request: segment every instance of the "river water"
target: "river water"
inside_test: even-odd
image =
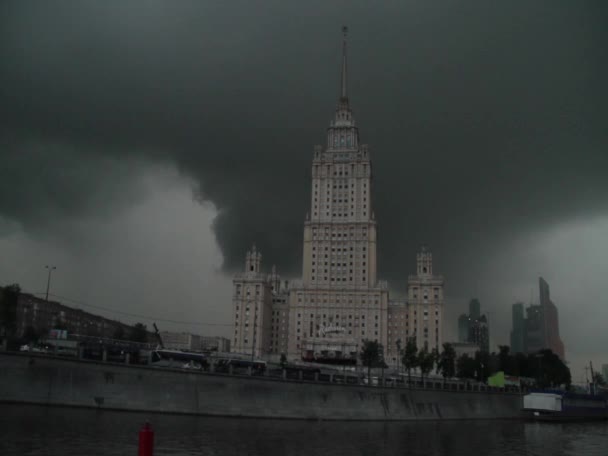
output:
[[[510,455],[592,456],[608,454],[608,423],[527,423],[516,421],[484,421],[418,422],[384,423],[380,422],[319,422],[217,418],[100,411],[95,410],[0,404],[0,455],[88,456],[97,455],[137,455],[138,430],[147,418],[155,431],[155,456],[215,455],[220,456],[244,455],[257,456],[282,455],[364,456],[389,455],[411,456]]]

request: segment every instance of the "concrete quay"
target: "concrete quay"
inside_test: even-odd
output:
[[[0,402],[22,403],[118,410],[217,416],[322,420],[388,420],[509,419],[521,418],[522,398],[521,393],[490,391],[454,391],[431,389],[335,384],[311,381],[285,380],[278,378],[241,376],[109,363],[17,353],[0,352]]]

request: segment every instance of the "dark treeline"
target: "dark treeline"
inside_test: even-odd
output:
[[[414,338],[408,340],[404,350],[398,345],[403,369],[407,372],[409,380],[413,370],[418,370],[423,379],[435,368],[437,373],[442,375],[445,380],[452,378],[469,379],[485,383],[489,377],[501,370],[506,375],[525,378],[539,387],[557,387],[562,386],[569,387],[571,383],[571,377],[570,370],[558,356],[548,349],[541,350],[532,354],[511,354],[509,346],[499,346],[499,352],[490,353],[478,351],[472,356],[465,354],[458,357],[452,345],[444,342],[441,353],[437,350],[430,352],[424,349],[418,350]]]

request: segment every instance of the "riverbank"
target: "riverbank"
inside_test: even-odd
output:
[[[486,419],[513,419],[521,417],[522,394],[498,391],[450,391],[438,389],[428,389],[336,384],[260,377],[240,376],[95,362],[18,353],[0,352],[0,402],[7,402],[179,414],[263,418],[322,420],[379,421]]]

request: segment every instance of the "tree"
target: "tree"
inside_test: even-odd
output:
[[[280,364],[282,368],[285,368],[287,364],[287,358],[284,352],[280,356]]]
[[[536,376],[538,386],[542,388],[549,387],[557,387],[564,384],[569,389],[571,382],[571,377],[570,370],[558,356],[549,349],[544,349],[537,352],[539,353],[528,355],[536,360]]]
[[[435,363],[435,355],[433,352],[429,352],[425,349],[421,349],[418,355],[418,365],[420,369],[423,384],[424,386],[424,380],[427,375],[431,372]]]
[[[439,356],[437,363],[437,371],[441,373],[444,379],[444,385],[447,378],[451,378],[455,376],[456,372],[455,364],[456,360],[456,353],[453,347],[450,343],[444,343],[442,352]]]
[[[593,383],[594,383],[599,386],[606,386],[606,381],[601,373],[597,372],[594,372],[593,377]]]
[[[407,372],[408,376],[408,384],[411,384],[411,370],[418,367],[418,351],[416,343],[416,339],[414,337],[410,337],[407,341],[406,345],[405,352],[402,358],[402,363]]]
[[[458,358],[456,363],[457,377],[462,378],[468,378],[472,379],[475,378],[475,374],[476,364],[475,360],[469,356],[465,353]]]
[[[486,352],[482,351],[477,351],[474,358],[475,364],[475,375],[476,379],[480,382],[485,382],[487,378],[490,374],[490,354]]]
[[[402,342],[400,338],[398,338],[395,343],[397,350],[397,364],[398,368],[397,369],[398,373],[400,372],[400,368],[399,363],[401,356],[401,348]]]
[[[360,357],[363,365],[368,368],[368,384],[371,385],[371,368],[376,366],[380,363],[381,359],[381,350],[380,345],[377,341],[365,340],[364,339]]]
[[[505,345],[499,345],[498,362],[498,370],[502,371],[506,374],[510,374],[513,375],[513,371],[514,359],[510,354],[510,347]]]
[[[15,335],[17,324],[17,308],[19,297],[21,290],[19,284],[10,284],[0,291],[0,335],[3,335],[7,337],[11,337]]]
[[[140,323],[136,323],[131,330],[130,339],[131,341],[144,343],[147,342],[147,337],[148,337],[146,325]]]

